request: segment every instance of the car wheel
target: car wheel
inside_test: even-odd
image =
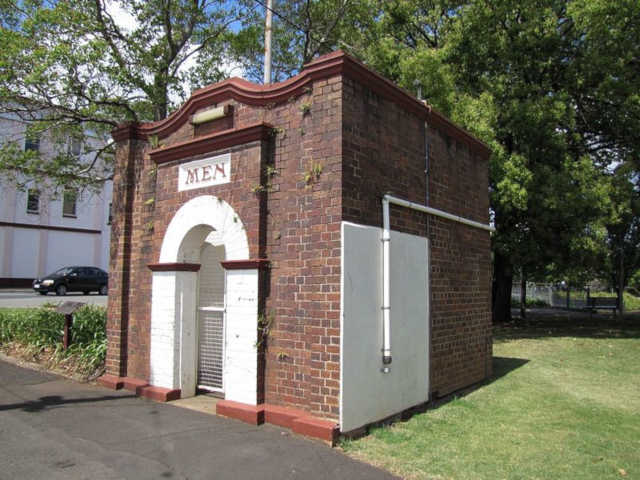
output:
[[[40,291],[39,294],[45,296],[43,295],[47,295],[48,292],[44,291]]]
[[[99,290],[100,295],[107,295],[108,293],[108,287],[106,285],[102,285],[100,288],[100,292]]]
[[[56,295],[61,296],[62,296],[66,295],[67,291],[67,290],[66,286],[61,284],[56,287]]]

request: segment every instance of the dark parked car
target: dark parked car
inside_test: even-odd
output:
[[[54,292],[58,295],[64,295],[68,292],[82,292],[86,295],[92,291],[96,291],[103,295],[107,295],[108,285],[108,276],[106,272],[96,267],[73,266],[62,268],[51,274],[39,279],[35,279],[33,283],[33,289],[43,295],[45,295],[49,292]]]

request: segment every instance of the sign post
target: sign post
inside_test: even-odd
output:
[[[64,314],[65,318],[63,336],[63,349],[67,350],[71,342],[71,333],[73,321],[73,313],[80,308],[85,305],[85,303],[79,302],[75,302],[67,301],[60,305],[56,308],[56,312]]]

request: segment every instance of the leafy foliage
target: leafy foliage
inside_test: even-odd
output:
[[[104,308],[87,305],[78,310],[74,315],[70,349],[62,350],[62,340],[64,325],[64,316],[48,308],[28,309],[0,309],[0,346],[10,343],[16,343],[32,347],[37,351],[48,349],[53,350],[61,359],[73,357],[81,363],[81,370],[88,372],[94,371],[103,365],[106,357],[106,313]]]
[[[478,1],[396,0],[382,3],[371,30],[361,36],[353,50],[373,66],[411,91],[420,90],[426,100],[491,146],[490,173],[491,205],[497,233],[493,238],[494,260],[494,319],[508,320],[511,282],[516,271],[532,279],[550,276],[579,284],[597,274],[607,256],[609,216],[616,186],[611,183],[610,170],[618,162],[638,162],[640,107],[640,62],[640,4],[630,1],[614,3],[589,0],[570,2],[555,0],[524,2],[514,0]]]
[[[238,2],[170,0],[120,0],[116,2],[101,0],[63,0],[55,2],[32,0],[23,2],[6,1],[0,2],[0,23],[6,27],[0,37],[0,111],[36,125],[39,132],[63,140],[69,136],[106,138],[113,127],[124,121],[161,120],[188,95],[185,85],[196,88],[226,77],[230,61],[225,52],[232,32],[229,27],[247,12]],[[71,181],[91,183],[95,165],[105,166],[105,176],[109,174],[112,149],[110,144],[87,153],[101,156],[102,163],[84,163],[75,158],[59,156],[52,162],[45,161],[38,155],[25,155],[9,144],[0,156],[0,171],[28,177],[47,176],[63,186]]]

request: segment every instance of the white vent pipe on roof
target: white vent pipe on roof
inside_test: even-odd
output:
[[[393,204],[430,214],[490,232],[494,232],[495,228],[490,225],[481,223],[440,210],[430,207],[412,202],[387,194],[382,197],[383,230],[382,237],[383,247],[382,251],[383,261],[383,303],[382,307],[383,315],[383,344],[382,351],[383,355],[382,359],[384,365],[388,365],[392,363],[391,340],[391,319],[390,290],[390,216],[389,205]],[[390,370],[386,366],[382,371],[386,373]]]

